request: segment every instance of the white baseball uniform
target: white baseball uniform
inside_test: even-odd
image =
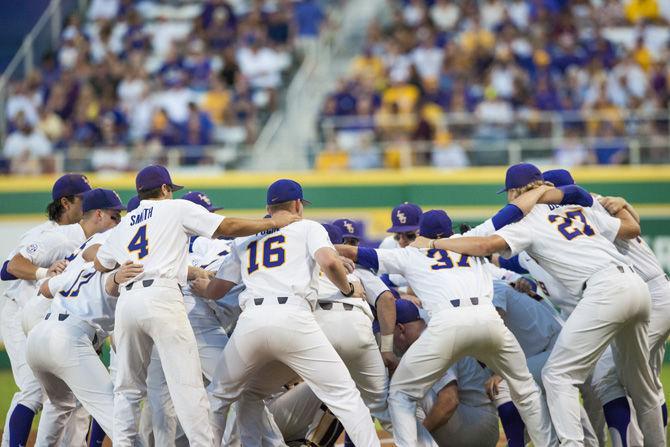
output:
[[[206,301],[193,295],[189,285],[182,288],[187,315],[195,336],[203,375],[208,384],[211,379],[219,357],[228,339],[214,311]],[[166,446],[174,445],[178,432],[178,422],[169,393],[161,361],[155,346],[149,364],[147,379],[147,397],[150,403],[152,414],[152,424],[154,439],[157,445]],[[189,264],[213,272],[217,271],[224,258],[229,252],[230,241],[197,237],[190,242],[189,257]]]
[[[332,345],[347,367],[372,415],[386,424],[390,424],[390,417],[387,412],[388,376],[372,328],[373,316],[370,306],[374,306],[378,297],[389,289],[379,278],[367,270],[358,269],[349,275],[349,281],[359,281],[364,287],[366,300],[344,297],[336,286],[322,273],[319,278],[318,291],[318,303],[314,313],[317,322]]]
[[[484,367],[479,364],[473,357],[464,357],[450,367],[444,376],[435,383],[420,403],[426,415],[435,404],[438,395],[443,388],[455,382],[457,385],[459,402],[455,412],[446,424],[435,430],[431,433],[437,444],[441,447],[457,446],[462,447],[495,447],[499,440],[499,428],[497,410],[484,391],[484,387],[489,376]]]
[[[646,285],[610,241],[616,236],[620,226],[619,219],[578,206],[538,205],[520,221],[500,229],[496,233],[506,241],[513,255],[525,250],[573,295],[582,297],[575,310],[568,319],[548,359],[542,374],[553,422],[562,444],[569,445],[583,445],[584,436],[580,422],[580,407],[576,385],[584,382],[609,343],[613,340],[620,355],[617,362],[621,364],[619,372],[623,383],[635,403],[641,428],[646,438],[645,445],[664,445],[665,441],[661,423],[660,400],[648,362],[647,328],[651,303]],[[624,359],[628,367],[623,366]]]
[[[340,420],[356,445],[373,446],[380,444],[369,411],[363,402],[347,369],[317,323],[313,313],[317,299],[318,268],[314,256],[319,249],[332,247],[325,229],[315,221],[301,220],[278,230],[263,232],[251,237],[236,240],[232,246],[232,251],[220,268],[217,277],[238,284],[243,282],[247,288],[238,297],[243,310],[232,336],[223,352],[210,389],[216,400],[212,400],[213,420],[216,441],[222,436],[229,406],[245,391],[249,377],[259,371],[272,377],[265,367],[273,361],[281,362],[301,376],[314,392]],[[261,396],[256,396],[255,414],[238,414],[240,420],[246,418],[257,419],[263,407]]]
[[[195,337],[188,320],[180,287],[186,285],[188,265],[188,242],[191,235],[212,236],[224,218],[188,201],[182,200],[142,200],[138,208],[127,214],[111,232],[108,238],[98,251],[97,259],[106,268],[111,269],[129,260],[143,264],[143,273],[132,282],[122,285],[116,311],[115,337],[117,360],[114,407],[114,445],[131,446],[138,436],[139,404],[146,385],[147,369],[154,344],[158,351],[177,416],[191,445],[208,446],[213,443],[212,432],[208,422],[208,406]]]
[[[114,313],[116,298],[107,294],[105,284],[111,273],[102,274],[94,269],[93,262],[88,262],[80,268],[68,268],[61,274],[49,279],[48,286],[54,298],[47,319],[38,324],[29,334],[27,344],[27,361],[44,388],[53,405],[67,416],[62,419],[67,420],[75,408],[75,397],[84,406],[111,438],[113,423],[113,386],[108,372],[96,352],[114,328]],[[60,423],[59,427],[62,431],[65,425]],[[57,440],[61,434],[56,434]]]
[[[515,338],[506,327],[491,303],[493,293],[492,280],[483,258],[463,256],[442,250],[424,250],[409,247],[402,249],[375,251],[380,273],[399,273],[406,278],[430,315],[430,320],[425,331],[403,356],[390,384],[389,403],[396,446],[413,446],[417,444],[416,404],[453,363],[467,355],[476,357],[509,381],[514,400],[533,440],[538,445],[553,445],[554,441],[550,419],[539,388],[526,367],[524,354]],[[359,263],[362,258],[359,248]]]

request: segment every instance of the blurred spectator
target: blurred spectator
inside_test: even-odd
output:
[[[440,168],[457,168],[466,167],[469,165],[469,161],[462,145],[455,141],[451,140],[451,135],[444,133],[439,135],[435,142],[434,148],[432,154],[431,153],[433,166]]]
[[[574,166],[582,165],[592,161],[588,149],[578,137],[578,132],[573,128],[567,128],[566,134],[559,147],[554,152],[554,157],[553,161],[557,165],[568,168]]]
[[[597,138],[593,146],[594,153],[598,164],[620,164],[627,160],[628,153],[628,148],[624,139],[617,135],[615,127],[610,124],[604,124],[599,138]]]
[[[100,19],[105,19],[110,20],[115,18],[119,9],[120,4],[119,0],[92,0],[89,7],[87,14],[88,19],[94,21]]]
[[[436,0],[432,7],[430,9],[430,17],[434,24],[442,31],[451,31],[459,20],[461,11],[456,3],[446,0]]]
[[[325,146],[324,150],[319,153],[315,161],[315,169],[321,171],[330,171],[343,170],[347,169],[349,162],[348,154],[337,146],[334,141],[329,141]]]
[[[17,130],[13,132],[6,138],[3,149],[3,156],[10,160],[11,172],[19,174],[35,174],[40,172],[46,167],[42,165],[51,162],[50,157],[53,149],[51,144],[42,132],[34,128],[24,117],[20,112],[15,118]],[[52,170],[54,166],[49,166],[48,171]]]
[[[626,19],[633,23],[637,23],[643,21],[658,21],[661,17],[657,0],[627,0],[624,9]]]
[[[297,33],[300,39],[315,39],[319,34],[320,28],[325,19],[325,15],[321,8],[316,0],[300,0],[294,4],[294,13],[297,29]]]

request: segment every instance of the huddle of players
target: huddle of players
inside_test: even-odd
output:
[[[392,234],[377,250],[359,246],[356,224],[346,219],[323,225],[301,218],[306,201],[299,183],[282,179],[268,187],[266,220],[223,218],[204,193],[189,193],[180,200],[170,200],[177,189],[165,168],[153,165],[137,173],[138,197],[121,220],[123,206],[114,191],[90,188],[82,175],[65,175],[54,184],[50,221],[26,233],[2,270],[2,279],[12,281],[0,324],[19,391],[12,402],[4,436],[10,445],[25,445],[33,416],[43,406],[37,445],[82,445],[89,429],[86,411],[94,418],[89,437],[91,446],[108,435],[117,446],[144,443],[159,445],[283,445],[291,440],[309,445],[329,445],[344,428],[354,445],[379,446],[372,416],[394,435],[396,445],[496,445],[498,438],[496,406],[510,446],[524,445],[526,432],[535,445],[604,445],[604,419],[614,445],[666,445],[661,410],[663,395],[658,375],[670,326],[670,283],[641,237],[637,215],[622,198],[593,199],[562,169],[543,174],[530,164],[510,166],[505,185],[510,203],[484,223],[458,237],[446,212],[403,203],[392,211]],[[96,354],[102,342],[112,334],[115,357],[109,373]],[[533,276],[535,282],[487,261],[496,252],[515,258],[492,258],[496,264]],[[580,406],[578,386],[588,413]]]

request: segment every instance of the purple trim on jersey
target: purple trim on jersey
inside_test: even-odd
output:
[[[492,220],[495,230],[498,230],[503,227],[509,224],[516,222],[520,220],[524,217],[523,213],[519,207],[513,204],[508,204],[497,212],[492,218]]]
[[[379,263],[377,253],[375,249],[359,247],[358,252],[357,263],[363,267],[376,271],[379,269]]]
[[[390,288],[394,288],[399,287],[389,278],[391,277],[387,274],[384,274],[380,276],[380,278],[384,284],[388,286]]]
[[[0,280],[5,281],[10,281],[18,279],[17,277],[13,275],[8,271],[8,266],[9,262],[7,259],[3,264],[1,269],[0,270]]]
[[[568,185],[557,188],[563,192],[564,196],[560,204],[563,205],[574,204],[589,207],[593,206],[593,198],[587,191],[580,187],[576,185]]]
[[[499,266],[504,269],[509,270],[521,274],[528,274],[529,272],[521,266],[519,262],[518,255],[508,259],[501,257],[499,259]]]

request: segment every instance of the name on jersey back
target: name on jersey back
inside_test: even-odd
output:
[[[134,215],[130,216],[130,226],[133,226],[142,222],[152,217],[153,207],[149,208],[147,208],[142,210],[136,215]]]

